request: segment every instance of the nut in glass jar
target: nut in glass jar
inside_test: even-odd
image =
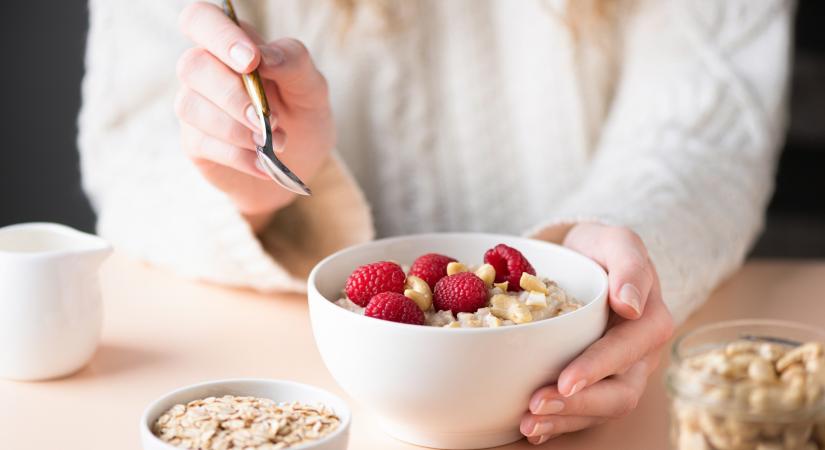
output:
[[[671,396],[671,446],[678,450],[825,450],[825,331],[789,322],[748,320],[719,323],[700,328],[679,338],[673,346],[672,363],[667,376],[668,389]]]

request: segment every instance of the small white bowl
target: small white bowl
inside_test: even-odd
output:
[[[341,421],[338,428],[320,440],[291,448],[297,450],[343,450],[347,447],[351,417],[351,412],[344,401],[331,393],[315,387],[290,381],[263,379],[240,378],[205,382],[181,388],[162,396],[147,407],[140,420],[140,431],[143,450],[181,450],[161,440],[152,433],[151,428],[159,416],[176,404],[185,404],[190,401],[213,396],[217,397],[225,395],[244,396],[251,396],[285,402],[298,401],[305,403],[321,403],[331,408]]]
[[[608,318],[606,273],[597,263],[571,250],[545,242],[504,235],[457,233],[416,235],[380,240],[342,250],[321,261],[308,276],[309,307],[316,344],[329,371],[344,390],[374,412],[385,430],[397,439],[428,447],[451,449],[466,449],[498,446],[520,439],[519,422],[535,389],[555,381],[565,365],[602,335]],[[559,317],[526,324],[496,328],[452,329],[411,325],[379,320],[355,314],[331,302],[340,297],[347,277],[357,266],[381,260],[394,260],[407,265],[422,254],[436,251],[469,264],[481,263],[485,250],[503,242],[521,251],[535,267],[537,274],[556,280],[560,286],[584,304],[582,308]]]

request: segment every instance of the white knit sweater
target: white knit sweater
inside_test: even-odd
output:
[[[261,238],[257,238],[226,197],[202,180],[179,149],[178,124],[173,112],[175,58],[189,45],[174,25],[184,0],[90,0],[91,18],[79,137],[85,186],[99,214],[99,232],[119,247],[152,262],[201,279],[264,290],[302,290],[305,272],[321,257],[338,248],[382,235],[444,230],[473,230],[531,234],[550,239],[557,224],[586,220],[629,226],[642,236],[661,277],[665,299],[678,321],[694,309],[720,280],[738,267],[760,228],[783,131],[792,3],[779,0],[639,0],[599,34],[606,39],[575,42],[564,22],[564,1],[520,0],[428,0],[397,2],[399,19],[392,31],[381,31],[382,21],[367,10],[342,40],[331,0],[238,0],[240,12],[267,37],[295,36],[305,41],[329,81],[339,137],[338,154],[311,183],[316,196],[299,200],[279,213]]]

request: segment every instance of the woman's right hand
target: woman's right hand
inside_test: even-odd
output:
[[[218,6],[200,1],[183,9],[179,19],[180,30],[195,42],[196,46],[185,51],[178,60],[177,72],[182,85],[175,101],[175,110],[182,126],[182,143],[184,151],[208,181],[228,195],[237,207],[257,231],[266,223],[275,211],[289,203],[296,195],[275,184],[257,165],[256,146],[262,139],[259,121],[239,74],[248,73],[257,68],[264,83],[272,113],[273,142],[280,159],[304,181],[311,180],[335,144],[334,124],[329,103],[326,80],[316,68],[305,46],[299,41],[286,38],[265,44],[253,33],[234,24]]]

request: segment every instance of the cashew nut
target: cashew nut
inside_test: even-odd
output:
[[[540,279],[534,275],[530,274],[524,271],[521,276],[519,284],[522,289],[529,291],[539,292],[543,294],[547,294],[548,290],[546,284]]]
[[[534,291],[530,291],[527,296],[524,304],[530,307],[547,308],[547,300],[545,294],[538,292]]]
[[[458,262],[449,262],[446,269],[447,271],[447,275],[453,275],[457,273],[465,272],[469,271],[466,265],[462,263]]]
[[[820,357],[823,353],[823,344],[818,342],[810,342],[799,346],[789,351],[777,361],[776,366],[779,371],[782,371],[793,363],[800,362],[806,362]]]
[[[491,265],[486,263],[477,268],[474,274],[477,276],[483,281],[488,288],[491,287],[495,279],[496,272],[494,267]]]
[[[768,360],[760,357],[755,357],[750,363],[748,367],[748,376],[754,381],[760,383],[769,383],[776,380],[777,376],[773,366]]]
[[[432,293],[428,284],[422,279],[413,275],[409,275],[406,279],[404,295],[414,301],[422,311],[428,311],[432,305]]]
[[[492,297],[490,301],[491,305],[491,313],[499,318],[511,320],[516,323],[527,323],[532,321],[532,315],[528,307],[520,302],[512,296],[501,294],[497,294]]]

